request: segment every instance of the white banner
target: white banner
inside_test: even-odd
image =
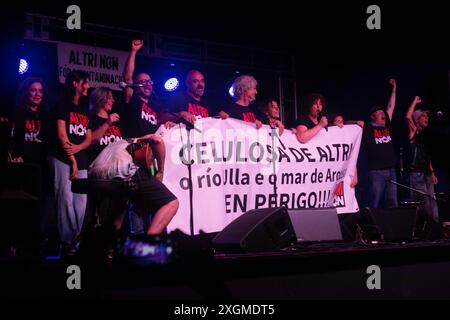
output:
[[[301,144],[288,129],[280,137],[266,125],[257,131],[254,125],[233,119],[225,120],[206,118],[196,121],[195,128],[189,131],[189,137],[183,125],[168,130],[162,127],[156,132],[162,136],[166,146],[166,154],[164,183],[178,198],[180,202],[179,210],[169,225],[169,231],[179,229],[186,233],[190,233],[190,217],[189,162],[191,171],[193,202],[193,217],[194,233],[205,232],[218,232],[240,215],[252,209],[285,206],[290,209],[327,207],[336,206],[338,213],[357,212],[358,207],[353,188],[350,188],[350,176],[354,174],[363,130],[357,125],[348,125],[343,128],[333,127],[321,131],[306,144]]]
[[[92,87],[108,87],[113,90],[121,90],[118,83],[124,80],[122,74],[128,54],[127,52],[68,43],[60,42],[57,44],[58,58],[58,71],[60,83],[65,83],[66,75],[72,70],[80,70],[88,73],[89,82]]]

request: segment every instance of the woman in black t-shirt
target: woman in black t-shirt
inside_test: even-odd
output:
[[[91,130],[89,126],[89,112],[87,94],[89,86],[87,75],[83,72],[75,70],[67,74],[65,85],[65,97],[58,105],[55,110],[56,132],[53,149],[50,154],[50,163],[53,176],[59,234],[68,254],[72,253],[76,248],[75,240],[80,232],[83,223],[86,207],[87,195],[72,193],[71,188],[71,180],[79,178],[87,178],[88,156],[87,149],[91,143]]]
[[[259,111],[261,115],[259,117],[262,123],[268,125],[272,128],[279,128],[279,133],[281,136],[285,128],[283,124],[280,119],[280,109],[277,102],[273,99],[268,99],[264,101],[259,105]]]
[[[322,115],[326,107],[326,103],[325,99],[322,95],[318,94],[310,94],[305,97],[304,101],[305,109],[304,107],[305,112],[304,117],[297,121],[294,126],[296,135],[299,142],[304,143],[308,142],[312,138],[323,128],[326,128],[328,125],[328,121],[326,117]]]
[[[224,110],[220,111],[218,115],[221,119],[234,118],[245,122],[254,123],[257,129],[261,128],[262,124],[260,120],[257,118],[255,113],[249,106],[252,101],[254,101],[257,93],[257,83],[256,79],[252,76],[248,75],[242,75],[235,80],[233,84],[233,88],[234,96],[238,98],[234,103],[228,106],[224,112]]]
[[[43,159],[44,154],[43,150],[44,140],[42,133],[42,117],[44,104],[43,101],[46,91],[46,87],[44,81],[38,78],[27,78],[21,84],[18,91],[18,106],[14,112],[12,119],[14,124],[13,135],[13,139],[11,147],[11,160],[14,162],[37,163],[41,163]]]
[[[105,87],[95,88],[91,95],[90,102],[90,107],[92,114],[90,121],[92,132],[92,146],[89,148],[90,164],[105,147],[111,143],[122,140],[122,133],[120,120],[120,116],[116,113],[112,113],[112,110],[114,102],[114,98],[111,89]]]

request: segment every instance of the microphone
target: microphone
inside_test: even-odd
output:
[[[126,88],[127,87],[132,87],[130,88],[138,87],[142,87],[145,85],[143,84],[129,84],[122,81],[122,82],[119,83],[119,87],[122,89]]]
[[[322,112],[319,112],[318,117],[320,123],[321,118],[325,116]],[[328,132],[328,125],[323,128]]]
[[[399,150],[399,166],[400,174],[402,177],[404,172],[403,159],[403,147],[400,147]]]

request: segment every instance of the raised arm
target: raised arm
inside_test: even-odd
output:
[[[408,109],[406,114],[405,116],[408,126],[408,139],[411,140],[416,132],[417,129],[413,119],[413,115],[414,111],[415,108],[418,103],[421,103],[421,99],[419,96],[415,96],[415,97]]]
[[[133,75],[135,68],[135,60],[137,52],[141,49],[144,43],[143,40],[133,40],[131,43],[131,49],[128,57],[126,61],[123,73],[124,81],[125,82],[129,84],[133,83]],[[124,94],[125,102],[128,103],[133,93],[133,90],[129,87],[127,87],[123,89]]]
[[[393,114],[395,108],[396,98],[396,83],[395,79],[390,79],[389,82],[392,87],[391,95],[388,103],[386,111],[388,115],[390,120],[392,120]]]

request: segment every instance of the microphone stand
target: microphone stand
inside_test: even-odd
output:
[[[436,201],[439,200],[433,195],[431,195],[427,193],[405,185],[392,180],[388,180],[388,182],[389,182],[396,185],[406,189],[408,189],[415,192],[429,197]]]
[[[192,164],[191,153],[192,149],[190,141],[190,134],[192,129],[194,129],[200,132],[202,132],[200,130],[194,127],[194,125],[186,121],[182,118],[178,116],[181,123],[185,124],[185,126],[187,133],[187,143],[189,148],[188,151],[188,163],[186,164],[188,171],[188,180],[189,194],[190,216],[190,233],[192,237],[194,234],[194,220],[193,199],[193,194],[192,171]]]
[[[190,214],[190,232],[192,237],[194,234],[194,221],[193,202],[193,193],[192,172],[192,167],[191,152],[192,150],[190,142],[190,135],[191,131],[194,127],[193,125],[187,126],[186,124],[187,136],[187,141],[189,148],[188,162],[187,166],[188,170],[189,192]]]

